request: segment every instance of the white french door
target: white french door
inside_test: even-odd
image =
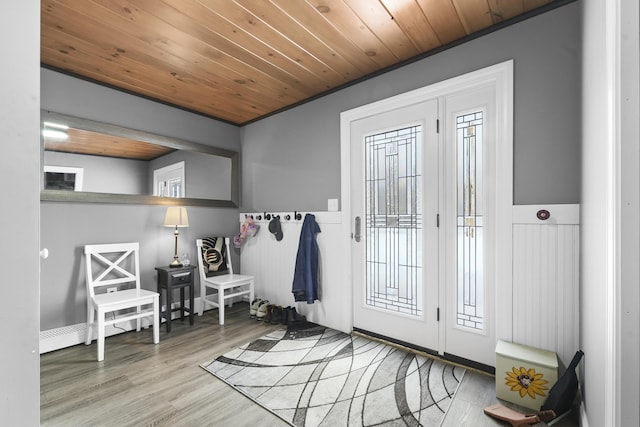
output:
[[[349,216],[351,236],[349,242],[351,268],[353,327],[415,346],[491,366],[495,363],[496,338],[510,339],[513,305],[511,300],[512,115],[512,61],[508,62],[346,112],[342,114],[343,209]]]
[[[363,118],[351,124],[351,209],[356,222],[352,247],[352,260],[354,283],[354,327],[429,349],[438,348],[437,310],[438,306],[438,232],[437,228],[438,176],[437,100],[430,100]]]

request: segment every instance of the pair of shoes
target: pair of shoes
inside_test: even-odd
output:
[[[250,305],[250,316],[251,318],[255,318],[257,314],[257,312],[259,305],[262,301],[261,299],[257,298],[252,301]]]
[[[268,309],[269,305],[270,305],[268,300],[261,300],[259,304],[256,312],[256,316],[257,320],[263,320],[267,315],[269,310]]]
[[[513,410],[500,404],[497,404],[484,408],[484,413],[494,418],[509,422],[514,427],[520,427],[522,426],[536,424],[543,421],[550,421],[557,417],[553,410],[540,411],[534,414],[523,414]]]

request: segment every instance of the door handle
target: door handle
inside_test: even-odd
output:
[[[361,218],[358,216],[356,216],[355,219],[355,233],[353,236],[353,237],[356,242],[360,242],[361,238]]]

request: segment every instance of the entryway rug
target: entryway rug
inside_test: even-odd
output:
[[[309,322],[303,327],[275,331],[200,366],[292,425],[300,427],[329,426],[439,426],[463,377],[465,369],[362,337],[347,334]]]

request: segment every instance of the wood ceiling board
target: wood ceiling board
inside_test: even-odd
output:
[[[299,78],[281,67],[275,65],[266,58],[259,56],[220,33],[215,28],[215,23],[205,23],[200,18],[196,19],[170,6],[168,2],[159,2],[155,0],[136,0],[148,10],[148,14],[164,22],[170,19],[172,23],[168,26],[184,36],[186,43],[181,47],[186,51],[197,51],[200,55],[199,60],[208,60],[210,51],[214,50],[222,55],[216,57],[216,64],[231,58],[235,63],[229,64],[230,70],[237,70],[242,66],[246,67],[246,71],[234,79],[233,76],[225,76],[234,82],[239,79],[261,85],[260,92],[267,97],[293,97],[288,102],[294,102],[315,92],[315,89],[306,87],[306,80]],[[183,4],[198,5],[191,1]],[[202,7],[200,11],[205,12],[210,10]],[[236,29],[228,28],[228,30],[235,31]],[[185,5],[184,10],[190,10]],[[212,64],[206,63],[207,68]],[[300,71],[298,66],[295,71]],[[265,81],[262,85],[259,81]],[[235,61],[241,63],[236,65]],[[211,14],[206,17],[211,18]]]
[[[180,22],[184,16],[165,4],[156,0],[136,0],[140,6],[135,11],[135,25],[127,25],[120,30],[142,41],[151,40],[150,48],[158,48],[161,53],[168,52],[178,58],[182,58],[184,63],[181,68],[191,67],[191,74],[208,72],[211,68],[215,76],[231,85],[238,79],[252,80],[256,85],[260,85],[259,93],[266,99],[278,98],[292,96],[289,103],[310,95],[311,89],[298,90],[297,86],[302,86],[301,82],[291,79],[286,73],[282,73],[279,69],[238,47],[229,41],[206,29],[190,20],[185,23]],[[109,9],[125,20],[134,12],[125,12],[132,7]],[[251,99],[248,95],[242,93],[248,89],[236,86],[233,91]],[[176,24],[168,24],[165,20],[172,16]],[[93,0],[105,4],[112,4],[107,0]],[[151,34],[144,28],[155,28]],[[155,15],[169,14],[160,19]],[[153,14],[142,7],[153,9]],[[188,28],[183,30],[175,25]]]
[[[78,154],[91,155],[149,161],[175,151],[174,149],[145,142],[116,136],[97,133],[90,131],[70,128],[68,131],[69,139],[62,141],[44,137],[44,146],[45,150]]]
[[[310,33],[320,40],[331,49],[345,62],[351,64],[358,70],[357,74],[346,76],[351,79],[358,78],[376,71],[378,67],[375,62],[353,43],[350,38],[339,31],[325,19],[322,13],[310,4],[305,1],[275,0],[270,1],[282,10]]]
[[[423,13],[435,32],[438,38],[443,45],[466,36],[466,32],[459,16],[450,0],[417,0]]]
[[[328,21],[333,27],[360,49],[360,51],[381,68],[387,67],[397,63],[399,59],[360,19],[342,0],[307,0],[307,2],[318,10],[318,8],[328,8],[327,12],[322,12],[322,17]]]
[[[525,12],[523,0],[487,0],[493,17],[495,21],[500,22],[512,18]]]
[[[168,4],[182,8],[181,12],[201,25],[206,26],[242,49],[252,53],[264,62],[280,69],[295,79],[295,84],[299,84],[309,88],[313,93],[331,88],[330,83],[323,74],[316,71],[318,67],[325,67],[320,62],[286,38],[267,26],[244,9],[239,7],[232,8],[229,4],[225,10],[226,16],[219,15],[214,8],[203,3],[212,4],[216,2],[185,2],[181,0],[162,0]]]
[[[347,5],[356,13],[365,24],[399,59],[401,61],[407,60],[421,53],[392,18],[389,13],[379,1],[363,0],[344,0]]]
[[[243,77],[231,68],[237,62],[235,58],[227,57],[233,63],[228,67],[221,67],[218,62],[205,64],[210,68],[215,67],[215,73],[200,77],[194,77],[194,72],[202,71],[202,67],[194,66],[191,61],[180,59],[173,54],[189,51],[179,47],[174,43],[159,44],[164,50],[158,54],[155,45],[145,42],[142,37],[149,39],[149,35],[142,35],[140,29],[132,29],[130,25],[122,25],[122,20],[112,18],[108,21],[117,29],[120,37],[131,36],[129,47],[125,50],[110,42],[100,42],[113,39],[102,31],[101,24],[85,16],[74,14],[74,10],[58,8],[62,13],[62,23],[71,16],[74,20],[65,27],[67,32],[76,34],[78,38],[83,34],[90,34],[95,40],[87,43],[87,49],[91,49],[91,42],[94,42],[94,55],[101,55],[109,62],[101,64],[99,71],[107,76],[132,74],[137,70],[143,72],[144,77],[138,78],[132,89],[145,95],[187,108],[193,108],[197,104],[181,99],[192,100],[207,94],[207,86],[216,93],[211,95],[228,98],[241,97],[246,98],[253,108],[244,108],[243,120],[250,119],[290,104],[315,92],[311,90],[280,102],[276,102],[283,97],[281,93],[274,93],[275,82],[252,90],[250,85],[239,85],[232,80]],[[157,87],[175,88],[174,92],[164,96],[158,95],[149,87],[155,83]],[[225,113],[226,106],[222,110],[213,112],[204,110],[207,114],[229,120]],[[116,64],[136,59],[140,58],[136,64],[119,70]],[[254,76],[261,75],[268,79],[272,78],[253,69],[248,69]],[[207,77],[218,78],[218,84],[213,85]],[[183,75],[177,75],[172,69],[186,70]],[[189,90],[189,84],[194,78],[193,89]],[[125,51],[118,55],[114,56],[118,49]],[[151,26],[144,19],[144,25]],[[228,83],[236,86],[229,88]],[[210,61],[201,56],[203,61]],[[104,43],[111,43],[105,47]]]
[[[342,85],[354,78],[360,74],[359,70],[341,57],[332,49],[300,25],[292,18],[270,2],[264,1],[257,2],[253,0],[237,0],[236,2],[254,15],[263,22],[290,40],[310,55],[314,57],[323,64],[323,72],[332,83],[332,87]]]
[[[63,56],[55,55],[60,50],[56,47],[50,48],[42,47],[42,58],[46,58],[50,54],[53,60],[48,61],[49,65],[62,69],[68,69],[85,77],[121,88],[151,98],[161,100],[165,99],[168,103],[200,111],[216,112],[219,117],[224,117],[231,121],[242,120],[249,114],[254,115],[260,114],[254,110],[238,115],[228,109],[228,106],[221,102],[218,107],[216,102],[211,101],[227,99],[231,96],[231,92],[226,93],[220,89],[203,85],[194,85],[190,91],[184,81],[180,82],[168,78],[164,84],[154,85],[146,76],[157,71],[143,65],[131,67],[121,65],[124,59],[117,63],[108,58],[104,59],[97,56],[87,56],[82,49],[69,49],[69,54]],[[67,59],[74,62],[73,68],[68,67]],[[79,46],[80,41],[74,40],[75,46]],[[118,78],[111,78],[112,74]],[[269,111],[266,107],[263,111]],[[65,49],[66,45],[60,48]]]
[[[357,75],[358,71],[354,66],[341,58],[331,49],[300,25],[288,15],[271,3],[264,1],[257,2],[252,0],[237,0],[236,2],[259,20],[302,50],[309,56],[314,58],[320,64],[317,69],[320,74],[324,75],[330,86],[335,87],[349,81],[351,75]]]
[[[381,0],[386,9],[387,9],[397,24],[418,49],[423,52],[439,47],[442,45],[419,5],[413,1]]]
[[[486,0],[452,0],[458,14],[467,34],[471,34],[491,26],[494,22],[489,6]]]

